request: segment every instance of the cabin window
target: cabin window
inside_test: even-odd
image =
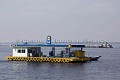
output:
[[[22,50],[22,53],[25,53],[25,50]]]
[[[21,53],[21,50],[18,50],[18,53]]]
[[[16,51],[19,53],[25,53],[25,49],[21,49],[21,50]]]

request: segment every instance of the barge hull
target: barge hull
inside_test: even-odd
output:
[[[92,60],[88,57],[78,58],[59,58],[45,57],[19,57],[7,56],[6,59],[10,61],[32,61],[45,62],[51,62],[62,63],[66,63],[79,62],[85,62],[90,61]]]

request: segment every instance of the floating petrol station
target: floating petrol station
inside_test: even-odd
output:
[[[83,51],[83,49],[85,46],[86,45],[74,44],[69,44],[71,43],[65,44],[60,44],[56,43],[56,44],[51,42],[51,36],[47,36],[46,43],[27,43],[29,42],[21,43],[11,44],[11,46],[13,49],[13,55],[11,56],[6,56],[6,59],[12,61],[31,61],[46,62],[61,62],[65,63],[76,62],[81,62],[94,61],[98,60],[101,56],[95,57],[89,57],[85,56],[85,51]],[[42,48],[49,48],[49,52],[44,54],[42,50]],[[61,48],[63,49],[59,52],[56,51],[57,48]],[[49,55],[44,55],[47,54]]]

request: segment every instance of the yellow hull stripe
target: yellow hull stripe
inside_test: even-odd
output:
[[[44,57],[19,57],[7,56],[6,59],[10,61],[32,61],[45,62],[55,62],[59,63],[64,62],[62,63],[76,62],[81,62],[90,61],[90,58],[86,57],[80,58],[58,58]]]

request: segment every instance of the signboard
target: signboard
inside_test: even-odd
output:
[[[47,36],[46,44],[47,42],[47,44],[51,44],[51,36]]]

